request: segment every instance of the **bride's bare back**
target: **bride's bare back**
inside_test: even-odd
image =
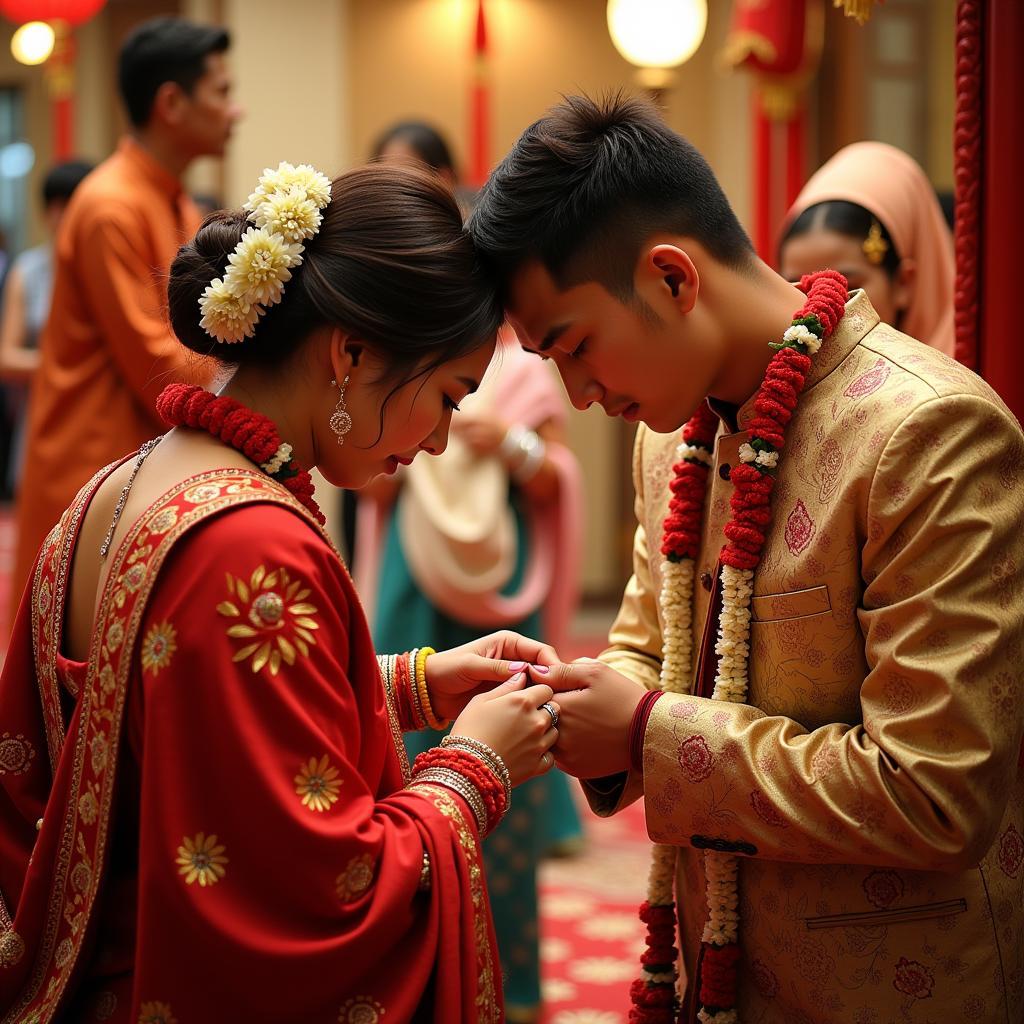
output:
[[[94,622],[104,585],[117,548],[135,521],[163,494],[187,477],[222,468],[254,468],[245,456],[204,433],[175,430],[164,437],[146,459],[132,486],[115,531],[106,558],[101,558],[100,549],[109,531],[122,490],[129,481],[136,459],[131,459],[114,471],[99,487],[85,515],[73,555],[70,579],[70,598],[63,653],[74,661],[88,660]]]

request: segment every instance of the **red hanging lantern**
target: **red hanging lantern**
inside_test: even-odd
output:
[[[755,243],[761,257],[772,263],[776,229],[784,213],[804,183],[806,116],[804,90],[817,69],[823,39],[824,13],[820,0],[735,0],[732,23],[723,56],[729,65],[754,72],[757,79],[754,101],[754,153]]]
[[[72,27],[82,24],[94,16],[105,6],[106,0],[0,0],[0,14],[19,25],[31,21],[63,21]]]

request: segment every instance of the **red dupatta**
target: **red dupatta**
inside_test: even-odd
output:
[[[141,776],[139,936],[130,1020],[193,1020],[230,1017],[340,1021],[431,1019],[498,1022],[502,1017],[499,974],[473,817],[460,799],[442,788],[405,786],[397,748],[402,745],[351,582],[313,519],[281,487],[259,473],[227,469],[185,480],[142,514],[116,552],[100,606],[85,684],[77,694],[57,674],[69,568],[81,519],[103,474],[98,474],[49,536],[37,561],[31,597],[23,600],[0,685],[0,1009],[3,1024],[56,1020],[89,970],[102,882],[108,869],[115,786],[131,760],[124,724],[136,713],[145,739]],[[219,773],[233,771],[232,740],[289,780],[298,767],[288,744],[291,723],[275,708],[281,740],[265,727],[245,736],[248,716],[262,707],[254,686],[267,686],[265,701],[290,700],[296,692],[327,694],[327,704],[295,720],[326,745],[341,794],[315,814],[292,793],[243,775],[238,786],[264,802],[254,812],[290,851],[310,851],[298,870],[273,877],[274,861],[236,837],[226,858],[201,833],[212,862],[226,864],[232,884],[251,882],[245,861],[251,855],[271,897],[261,897],[257,887],[232,889],[206,869],[178,868],[160,830],[186,827],[152,816],[189,816],[207,797],[184,783],[174,791],[183,768],[158,747],[164,736],[177,756],[191,745],[225,750]],[[304,661],[286,639],[277,660],[240,645],[259,606],[251,574],[237,571],[272,541],[280,538],[273,555],[290,564],[269,574],[314,634]],[[209,990],[187,991],[188,951],[207,932],[224,969],[246,979],[266,950],[258,991],[241,990],[225,1016]],[[205,724],[182,692],[203,673],[224,683],[210,698],[237,701],[237,719]],[[294,907],[302,908],[326,871],[335,905],[326,905],[306,933],[301,908],[288,918],[248,913],[284,900],[294,885]],[[179,637],[153,626],[153,616],[187,612],[193,600],[201,612],[191,625],[178,618]],[[224,581],[218,562],[226,564],[235,601],[206,606]],[[323,992],[308,992],[308,976],[322,981]],[[303,591],[284,584],[304,573]],[[235,830],[254,827],[246,815]],[[195,918],[182,900],[195,900]]]

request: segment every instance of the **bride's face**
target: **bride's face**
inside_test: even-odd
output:
[[[446,449],[452,415],[465,397],[477,389],[494,352],[494,342],[490,341],[467,355],[442,364],[431,371],[397,385],[383,376],[384,364],[371,350],[366,350],[352,374],[345,395],[347,409],[352,418],[352,426],[340,447],[334,434],[328,428],[319,440],[319,469],[329,481],[340,487],[359,488],[378,475],[394,473],[400,465],[409,463],[421,450],[435,456]]]

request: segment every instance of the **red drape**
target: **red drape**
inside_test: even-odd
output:
[[[273,482],[244,470],[226,470],[187,481],[137,520],[113,557],[88,665],[66,661],[60,654],[68,569],[84,497],[45,543],[31,600],[23,602],[0,685],[0,720],[5,731],[0,786],[0,884],[7,907],[0,928],[0,1006],[4,1021],[86,1019],[99,999],[111,1024],[144,1020],[223,1020],[324,1022],[440,1020],[464,1023],[501,1020],[500,981],[473,817],[461,799],[443,788],[406,787],[397,723],[387,704],[363,615],[348,575],[308,515]]]

